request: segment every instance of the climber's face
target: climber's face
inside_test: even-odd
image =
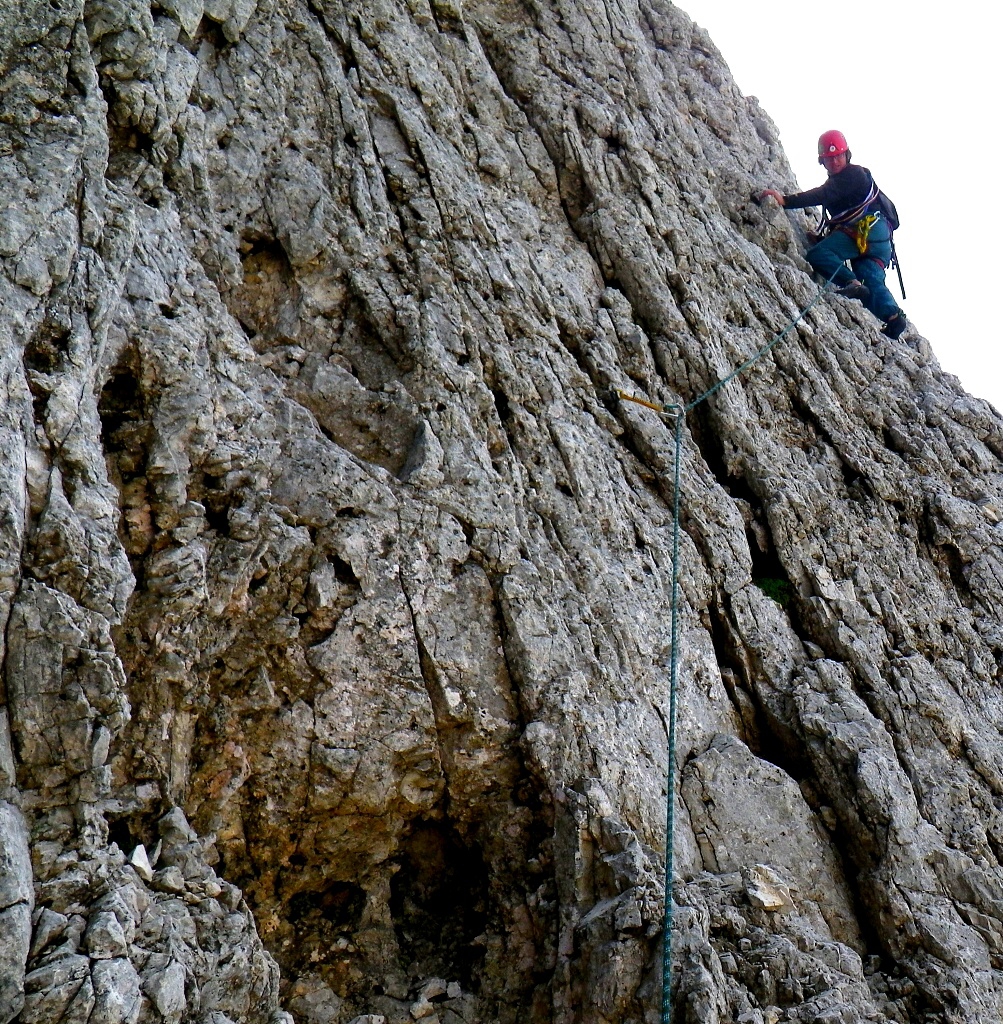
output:
[[[828,156],[824,156],[820,159],[829,176],[837,174],[843,170],[847,164],[847,155],[845,152]]]

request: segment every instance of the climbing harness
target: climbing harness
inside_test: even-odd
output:
[[[613,392],[619,399],[637,404],[674,418],[673,519],[671,595],[671,638],[669,712],[667,728],[667,790],[666,813],[665,890],[664,898],[661,1024],[673,1024],[671,979],[674,912],[673,897],[675,815],[675,761],[678,677],[679,587],[680,489],[682,431],[686,414],[720,390],[753,365],[789,334],[794,328],[831,288],[837,268],[809,303],[766,345],[730,373],[687,404],[658,404],[629,394],[617,388]]]
[[[839,229],[845,229],[850,227],[867,213],[868,208],[877,201],[881,191],[873,181],[865,199],[855,207],[840,214],[836,217],[829,217],[827,213],[823,212],[823,223],[829,232]]]
[[[836,230],[844,230],[857,239],[859,251],[863,254],[866,250],[866,238],[871,228],[878,218],[884,218],[892,233],[900,227],[900,219],[895,205],[885,193],[873,182],[864,200],[855,207],[842,213],[836,217],[830,217],[824,207],[815,233],[822,237]],[[861,233],[861,221],[866,222],[866,226]],[[861,234],[863,234],[863,248],[861,248]]]

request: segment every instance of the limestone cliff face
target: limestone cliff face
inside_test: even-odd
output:
[[[0,1022],[309,1022],[652,1022],[658,1016],[668,683],[673,431],[657,414],[613,398],[616,387],[662,402],[689,401],[766,343],[816,291],[800,254],[804,221],[746,203],[753,187],[792,181],[770,120],[736,89],[717,50],[680,10],[662,0],[26,0],[0,7],[0,991]],[[834,297],[816,306],[784,344],[689,415],[683,437],[676,979],[680,1022],[993,1021],[1003,1017],[1003,559],[1003,420],[940,370],[923,338],[887,342],[860,306]]]

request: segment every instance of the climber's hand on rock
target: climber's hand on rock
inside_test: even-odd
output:
[[[784,205],[784,198],[782,194],[775,190],[767,189],[760,192],[758,201],[761,203],[768,197],[772,197],[782,208]]]

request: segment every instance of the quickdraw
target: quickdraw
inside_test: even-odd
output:
[[[854,230],[853,235],[859,254],[864,255],[867,251],[869,234],[874,226],[880,218],[880,214],[869,214],[856,222],[856,224],[851,226]]]

